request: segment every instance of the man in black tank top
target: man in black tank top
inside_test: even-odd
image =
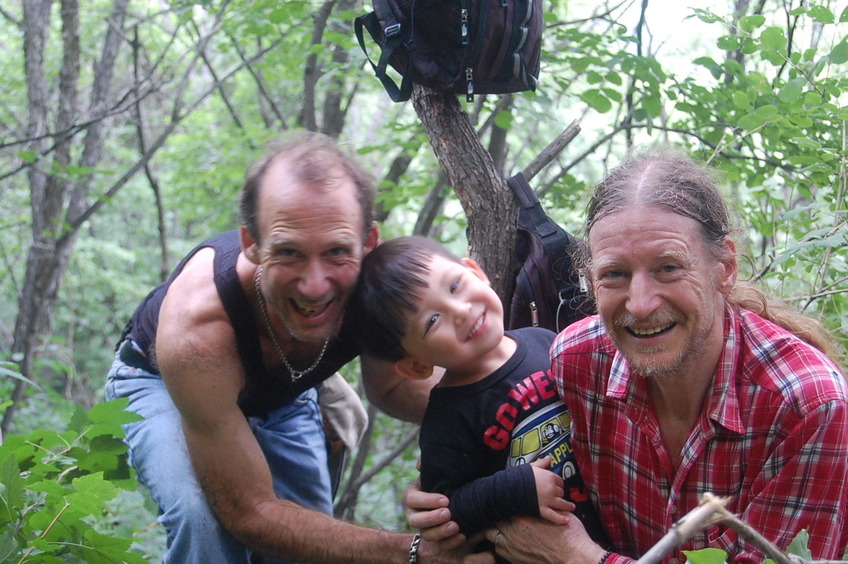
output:
[[[373,219],[374,186],[359,166],[324,135],[302,134],[276,146],[249,169],[241,195],[241,228],[204,241],[181,261],[168,281],[153,290],[137,309],[121,337],[107,383],[107,398],[129,397],[129,410],[142,414],[143,421],[126,426],[132,464],[162,510],[161,520],[167,531],[166,562],[207,564],[256,562],[259,554],[265,562],[415,562],[420,549],[422,562],[451,562],[458,558],[412,536],[363,528],[331,518],[332,500],[324,433],[315,387],[360,353],[343,314],[364,254],[377,246],[379,234]],[[411,421],[420,421],[432,382],[413,382],[396,376],[390,364],[362,357],[363,379],[371,401],[392,415]]]

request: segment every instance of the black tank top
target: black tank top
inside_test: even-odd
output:
[[[239,231],[232,230],[218,235],[200,244],[181,260],[167,281],[154,288],[137,308],[122,334],[122,339],[131,338],[147,356],[156,371],[154,344],[161,305],[171,283],[180,273],[190,258],[203,248],[212,247],[215,252],[213,271],[215,285],[235,332],[238,350],[246,375],[246,385],[240,393],[238,403],[246,416],[261,416],[289,403],[304,391],[317,385],[360,354],[360,348],[356,345],[349,323],[343,323],[338,336],[331,341],[323,358],[316,368],[296,382],[292,382],[289,371],[282,365],[269,371],[264,368],[258,333],[247,298],[240,284],[236,270],[236,264],[240,251]]]

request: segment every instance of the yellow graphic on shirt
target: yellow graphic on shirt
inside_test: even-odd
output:
[[[551,461],[551,469],[567,479],[576,473],[573,451],[570,443],[572,425],[571,416],[565,405],[561,400],[553,404],[525,419],[514,429],[510,446],[510,455],[507,463],[508,467],[529,463],[537,459],[550,455]]]

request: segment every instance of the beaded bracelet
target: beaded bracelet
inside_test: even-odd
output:
[[[421,539],[420,534],[415,534],[412,539],[408,555],[408,564],[418,564],[418,550]]]
[[[613,553],[612,551],[608,551],[599,559],[598,564],[606,564],[607,561]]]

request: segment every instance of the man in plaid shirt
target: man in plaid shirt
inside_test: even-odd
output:
[[[518,518],[488,533],[490,540],[498,540],[498,553],[513,562],[621,564],[646,553],[678,520],[697,505],[705,491],[730,499],[727,508],[783,550],[801,530],[807,529],[813,559],[840,559],[848,541],[848,387],[834,360],[837,349],[817,322],[768,302],[760,292],[737,282],[737,255],[724,202],[705,170],[684,156],[667,151],[632,158],[599,185],[589,205],[587,270],[599,315],[576,323],[561,333],[552,346],[552,370],[564,400],[573,412],[573,450],[612,544],[612,551],[593,543],[575,518],[566,528]],[[765,558],[757,548],[723,524],[713,524],[663,559],[668,564],[685,561],[682,551],[713,547],[726,551],[730,562],[760,562]]]

